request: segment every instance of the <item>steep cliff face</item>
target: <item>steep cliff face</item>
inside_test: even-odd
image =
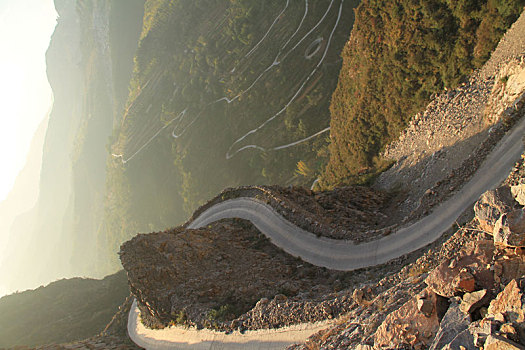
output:
[[[75,133],[75,143],[70,155],[72,161],[74,194],[69,207],[73,222],[69,230],[73,243],[71,255],[71,263],[77,274],[102,275],[109,271],[100,268],[97,261],[106,259],[106,250],[97,251],[97,233],[102,219],[106,177],[106,162],[108,155],[107,144],[113,128],[114,122],[122,112],[132,69],[133,60],[142,23],[144,0],[127,1],[86,1],[79,3],[78,9],[81,22],[83,59],[81,67],[85,80],[81,95],[83,99],[81,107],[81,123]]]
[[[57,1],[55,5],[59,15],[58,22],[46,55],[48,78],[54,94],[54,103],[50,116],[44,145],[40,183],[40,193],[36,206],[17,220],[12,229],[8,246],[9,254],[2,268],[2,284],[6,284],[11,290],[28,288],[64,276],[95,275],[96,231],[100,217],[105,181],[105,164],[108,153],[105,147],[112,130],[115,114],[121,111],[123,104],[123,93],[129,81],[135,48],[142,23],[143,1],[125,2],[133,11],[121,12],[123,1],[72,1]]]

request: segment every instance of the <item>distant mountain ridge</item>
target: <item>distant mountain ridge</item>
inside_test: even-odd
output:
[[[44,143],[38,202],[33,209],[17,219],[10,233],[10,241],[5,249],[9,252],[0,268],[0,284],[5,285],[11,290],[19,290],[37,286],[60,277],[84,275],[105,275],[109,271],[97,272],[96,230],[100,217],[105,184],[105,165],[108,154],[106,147],[107,139],[111,134],[115,116],[122,108],[131,72],[136,45],[142,24],[143,1],[136,1],[56,0],[55,5],[58,15],[57,25],[46,55],[48,78],[53,91],[54,101]]]
[[[29,210],[35,205],[39,192],[39,186],[40,172],[42,161],[43,146],[49,118],[48,114],[41,122],[36,131],[31,142],[24,167],[19,173],[11,190],[7,196],[0,204],[0,264],[5,255],[4,248],[5,250],[9,237],[9,232],[14,221],[17,216]]]

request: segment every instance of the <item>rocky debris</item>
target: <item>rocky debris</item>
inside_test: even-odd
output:
[[[521,247],[525,246],[525,209],[517,209],[501,215],[494,228],[493,234],[495,243],[510,247]]]
[[[386,277],[375,286],[366,287],[374,291],[375,297],[368,302],[362,302],[346,316],[347,321],[311,338],[303,347],[297,346],[292,349],[326,348],[344,349],[367,345],[374,349],[391,348],[467,349],[492,348],[500,346],[519,348],[525,345],[525,256],[522,249],[503,243],[495,244],[495,239],[484,230],[478,217],[474,217],[468,225],[458,231],[440,247],[425,254],[414,263],[405,267],[397,274]],[[522,210],[512,197],[504,199],[511,205],[502,205],[499,200],[487,200],[487,198],[501,198],[503,193],[510,194],[509,182],[521,182],[523,178],[517,178],[515,174],[520,172],[524,162],[520,161],[516,166],[517,171],[513,172],[501,187],[485,195],[479,201],[487,204],[480,215],[502,209],[498,216],[507,215],[515,210]],[[356,304],[368,293],[354,292]],[[509,231],[520,226],[510,226]],[[494,339],[498,340],[498,345],[493,345]],[[404,297],[395,301],[397,295]],[[429,327],[429,320],[435,328]],[[377,308],[378,303],[384,307]]]
[[[484,78],[494,76],[500,69],[505,64],[510,61],[520,57],[525,50],[525,40],[523,40],[523,33],[525,33],[525,16],[521,15],[500,40],[497,47],[491,55],[490,59],[485,63],[481,70],[480,75]]]
[[[525,62],[523,57],[519,60],[513,60],[501,66],[494,78],[495,83],[485,110],[485,115],[489,124],[494,124],[500,121],[508,110],[514,108],[517,103],[521,102],[525,88]]]
[[[296,298],[289,298],[283,295],[274,297],[273,300],[263,299],[256,304],[251,310],[230,322],[229,328],[245,330],[256,329],[277,328],[294,324],[333,319],[348,312],[357,306],[347,294],[341,294],[340,295],[323,301],[315,301],[303,300]]]
[[[497,190],[490,190],[484,193],[474,206],[474,212],[481,228],[489,233],[493,232],[495,224],[502,214],[509,212],[514,208],[514,200],[509,186],[499,187]]]

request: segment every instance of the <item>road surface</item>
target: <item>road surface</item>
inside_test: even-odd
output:
[[[390,235],[374,241],[357,245],[352,242],[321,238],[296,226],[274,211],[272,207],[255,199],[245,197],[228,200],[210,207],[189,224],[187,228],[200,228],[223,218],[240,218],[249,220],[276,245],[289,253],[317,266],[346,271],[381,264],[421,248],[435,241],[454,224],[460,214],[469,207],[487,190],[497,187],[508,175],[512,167],[524,151],[525,117],[501,140],[472,178],[460,191],[436,208],[431,214],[417,222]],[[138,320],[138,309],[134,304],[128,322],[128,333],[134,342],[149,349],[227,349],[234,348],[236,343],[240,348],[255,349],[278,349],[306,338],[319,329],[314,325],[297,325],[301,331],[294,329],[257,331],[248,336],[235,333],[230,335],[208,331],[200,331],[175,327],[164,330],[146,330]]]

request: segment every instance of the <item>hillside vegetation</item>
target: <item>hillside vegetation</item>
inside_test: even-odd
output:
[[[352,9],[359,2],[334,0],[309,1],[207,0],[198,1],[182,0],[177,1],[155,0],[146,2],[142,33],[135,59],[135,65],[127,104],[111,140],[113,158],[108,161],[107,193],[104,224],[100,231],[99,241],[112,252],[116,252],[120,244],[138,231],[159,230],[182,223],[196,207],[225,188],[249,184],[310,184],[324,165],[322,149],[327,147],[327,128],[329,124],[329,99],[336,85],[341,63],[340,53],[348,37],[353,21]]]
[[[431,95],[445,88],[455,87],[489,58],[491,52],[505,31],[518,17],[525,4],[524,0],[463,0],[459,1],[439,0],[402,0],[388,1],[364,0],[356,11],[355,25],[350,38],[342,53],[343,63],[337,87],[331,100],[331,129],[330,160],[323,174],[321,184],[328,189],[343,183],[365,182],[389,163],[377,157],[384,146],[396,138],[412,116],[421,110],[429,101]]]

